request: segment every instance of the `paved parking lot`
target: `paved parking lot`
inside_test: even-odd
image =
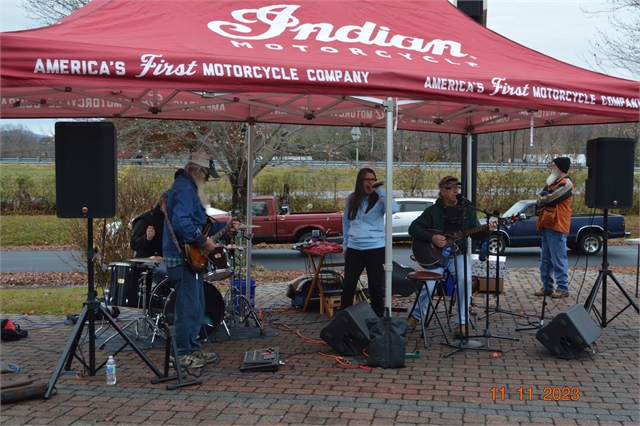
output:
[[[607,326],[592,346],[595,352],[584,351],[578,359],[556,359],[535,337],[536,331],[515,331],[526,320],[503,313],[489,315],[489,335],[519,339],[486,338],[486,320],[481,318],[486,302],[484,293],[474,295],[477,314],[473,333],[482,336],[472,339],[490,347],[490,351],[464,350],[445,357],[453,348],[440,344],[445,340],[441,336],[429,339],[429,348],[423,348],[420,332],[408,332],[406,353],[418,349],[421,357],[406,360],[406,369],[359,368],[367,363],[364,357],[340,357],[331,347],[320,340],[320,332],[331,320],[315,311],[304,313],[289,308],[284,284],[257,287],[256,302],[270,336],[245,339],[230,339],[212,344],[223,360],[203,372],[202,384],[171,390],[150,381],[156,376],[134,351],[124,351],[116,354],[118,383],[107,387],[104,369],[100,369],[95,376],[82,379],[71,373],[83,367],[75,358],[69,372],[63,371],[57,381],[55,394],[48,400],[38,399],[1,405],[2,425],[43,424],[75,425],[96,424],[202,425],[213,424],[341,424],[530,424],[636,424],[640,422],[639,315],[631,308],[626,309]],[[2,343],[2,369],[12,364],[39,379],[50,380],[74,328],[61,317],[29,317],[30,321],[15,315],[2,315],[16,320],[30,334],[26,340]],[[500,297],[500,308],[529,314],[531,323],[538,324],[542,300],[532,294],[540,286],[536,269],[508,268],[505,277],[505,292]],[[278,346],[284,363],[276,373],[239,373],[240,358],[246,351]],[[576,272],[571,283],[572,298],[548,301],[545,324],[577,302],[583,303],[597,277],[595,273]],[[615,285],[609,280],[607,295],[607,319],[611,318],[628,304]],[[159,348],[144,352],[162,372],[164,351]],[[616,275],[617,279],[633,293],[636,275]],[[100,363],[106,360],[109,351],[97,349],[96,360]],[[399,305],[411,306],[412,299],[397,299]],[[497,303],[491,294],[489,304],[491,311]],[[87,345],[82,345],[82,355],[88,356]],[[602,303],[599,296],[595,306],[601,311]]]

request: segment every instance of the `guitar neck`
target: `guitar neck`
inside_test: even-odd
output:
[[[228,230],[232,225],[233,223],[233,219],[232,219],[221,229],[214,234],[211,238],[214,242],[220,239]],[[205,230],[207,229],[206,227]]]

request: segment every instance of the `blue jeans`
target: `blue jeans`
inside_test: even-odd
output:
[[[201,345],[198,340],[198,336],[203,322],[205,307],[203,280],[204,274],[195,274],[186,262],[175,267],[168,267],[167,272],[172,285],[175,290],[176,296],[175,302],[174,325],[176,333],[176,342],[178,349],[178,356],[190,354],[200,349]]]
[[[466,324],[466,309],[461,308],[469,305],[472,293],[471,282],[471,263],[468,259],[467,264],[467,292],[466,304],[464,298],[465,294],[464,287],[458,287],[456,293],[456,306],[458,313],[456,322],[460,324]],[[430,296],[436,283],[435,281],[427,281],[427,286],[422,288],[419,298],[420,311],[414,308],[411,315],[420,321],[428,306]],[[456,284],[464,282],[464,255],[455,255],[448,264],[447,269],[455,279]],[[434,269],[429,269],[428,272],[440,273],[444,272],[444,268],[440,267]]]
[[[554,281],[553,277],[555,276],[556,285],[558,291],[568,292],[568,261],[566,241],[567,241],[567,235],[549,228],[543,228],[541,231],[542,238],[541,253],[540,274],[544,289],[549,290],[554,290]]]

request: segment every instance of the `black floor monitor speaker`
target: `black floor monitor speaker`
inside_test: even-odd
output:
[[[59,218],[111,218],[115,216],[117,209],[117,179],[116,138],[115,126],[109,122],[56,122],[55,126],[56,184],[56,213]]]
[[[542,343],[552,354],[561,358],[573,358],[579,355],[585,348],[593,343],[602,333],[586,311],[582,304],[576,304],[558,315],[546,326],[537,331],[536,335],[536,339]]]
[[[368,328],[365,321],[370,318],[377,318],[377,316],[369,304],[363,301],[346,309],[337,313],[335,318],[331,323],[321,330],[320,337],[336,351],[341,355],[350,356],[359,355],[364,348],[370,343],[370,336]]]
[[[588,175],[585,186],[585,203],[588,207],[600,209],[628,209],[633,207],[634,160],[635,142],[633,138],[598,138],[587,141],[587,159]]]

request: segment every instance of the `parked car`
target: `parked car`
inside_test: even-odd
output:
[[[436,200],[435,198],[395,198],[395,200],[399,206],[399,210],[392,216],[392,237],[394,241],[411,240],[411,238],[408,233],[408,229],[412,222],[428,207],[434,204]]]
[[[537,212],[537,200],[522,200],[517,202],[503,214],[505,218],[515,217],[516,221],[507,227],[501,227],[489,237],[488,250],[491,255],[498,253],[502,255],[507,247],[541,247],[541,233],[536,230]],[[602,237],[604,230],[604,217],[602,213],[595,214],[575,214],[571,215],[570,233],[567,237],[567,247],[572,250],[578,250],[587,255],[594,255],[600,252],[602,245]],[[608,214],[608,239],[623,238],[629,234],[625,229],[625,221],[623,216],[616,214]]]

